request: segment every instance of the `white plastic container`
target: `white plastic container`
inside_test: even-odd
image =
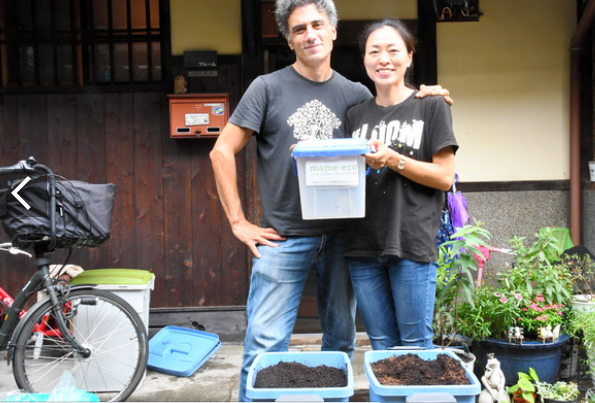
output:
[[[149,319],[150,294],[154,287],[155,278],[153,273],[148,271],[132,269],[98,269],[85,271],[70,282],[74,284],[95,284],[97,289],[109,291],[121,297],[135,309],[141,318],[148,333]],[[120,386],[117,380],[106,380],[102,372],[120,372],[124,379],[132,374],[133,367],[126,367],[105,357],[97,360],[97,366],[87,368],[86,372],[75,370],[73,374],[77,382],[86,382],[86,390],[92,390],[96,392],[112,392],[120,390]],[[107,322],[104,329],[104,333],[96,332],[94,337],[99,339],[104,338],[106,342],[102,345],[102,349],[121,349],[120,342],[110,336],[112,330]],[[87,319],[83,306],[74,319],[75,329],[80,330],[82,334],[86,334]],[[134,353],[123,351],[121,357],[121,362],[131,362],[134,358]],[[118,314],[119,310],[111,308],[114,316]],[[139,388],[146,375],[146,371],[141,382]],[[90,325],[97,325],[91,322]]]
[[[367,139],[362,139],[348,138],[344,139],[308,140],[298,142],[292,152],[295,162],[299,185],[302,218],[306,220],[315,219],[356,218],[365,216],[365,159],[363,155],[368,152]]]

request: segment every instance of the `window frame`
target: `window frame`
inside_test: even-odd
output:
[[[150,0],[144,0],[146,27],[139,30],[131,27],[130,5],[131,0],[126,0],[127,14],[127,25],[122,36],[122,30],[113,29],[110,16],[111,12],[112,0],[103,0],[108,8],[108,28],[100,30],[93,29],[93,2],[98,0],[67,0],[71,13],[68,39],[64,39],[64,33],[58,38],[53,11],[51,16],[52,22],[50,37],[38,38],[39,23],[31,16],[32,29],[23,36],[23,30],[17,29],[18,25],[15,18],[11,19],[8,15],[16,16],[17,2],[10,0],[0,0],[0,92],[6,94],[35,93],[102,92],[124,92],[161,91],[171,87],[171,51],[170,0],[158,0],[159,25],[157,29],[150,27]],[[27,44],[31,45],[33,56],[37,61],[40,47],[51,45],[53,66],[52,73],[54,78],[52,82],[41,82],[39,66],[34,68],[34,80],[25,82],[20,79],[23,73],[20,58],[20,49]],[[129,76],[126,82],[117,81],[113,78],[116,67],[114,63],[114,45],[125,43],[131,49],[127,51],[128,65]],[[144,44],[147,48],[146,57],[147,81],[134,81],[130,66],[134,67],[132,46],[139,43]],[[71,49],[72,81],[58,81],[59,64],[57,53],[61,42]],[[109,47],[110,79],[106,82],[98,82],[96,72],[96,50],[98,45]],[[152,56],[154,43],[159,43],[161,77],[159,81],[152,81],[152,74],[155,64],[148,66]],[[38,1],[50,2],[55,11],[55,2],[51,0],[30,0],[33,12]],[[85,23],[92,28],[86,30]],[[16,81],[14,71],[18,71]],[[11,45],[17,49],[10,49]]]

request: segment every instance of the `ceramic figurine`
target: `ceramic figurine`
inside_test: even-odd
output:
[[[175,77],[174,86],[174,94],[182,94],[187,92],[187,85],[185,77],[182,75],[180,75]]]
[[[485,373],[481,380],[485,388],[482,391],[478,399],[478,403],[503,403],[501,402],[510,403],[510,398],[505,388],[505,376],[500,366],[500,362],[495,358],[493,353],[491,353],[486,355],[488,359]]]

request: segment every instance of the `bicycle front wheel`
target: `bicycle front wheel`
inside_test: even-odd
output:
[[[64,371],[68,371],[76,381],[76,389],[96,393],[102,401],[124,401],[132,394],[144,376],[148,357],[148,345],[146,328],[138,314],[126,301],[113,293],[96,289],[71,290],[57,311],[65,318],[71,335],[84,347],[90,350],[90,356],[84,357],[64,338],[58,328],[50,301],[35,305],[22,319],[26,321],[15,339],[13,365],[14,376],[18,387],[33,393],[52,393],[63,376]]]

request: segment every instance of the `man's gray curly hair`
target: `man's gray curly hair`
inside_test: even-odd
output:
[[[333,0],[276,0],[276,9],[274,13],[280,32],[285,38],[289,40],[289,28],[287,19],[295,7],[304,6],[310,4],[314,4],[320,12],[324,12],[328,17],[330,24],[336,27],[339,19]]]

